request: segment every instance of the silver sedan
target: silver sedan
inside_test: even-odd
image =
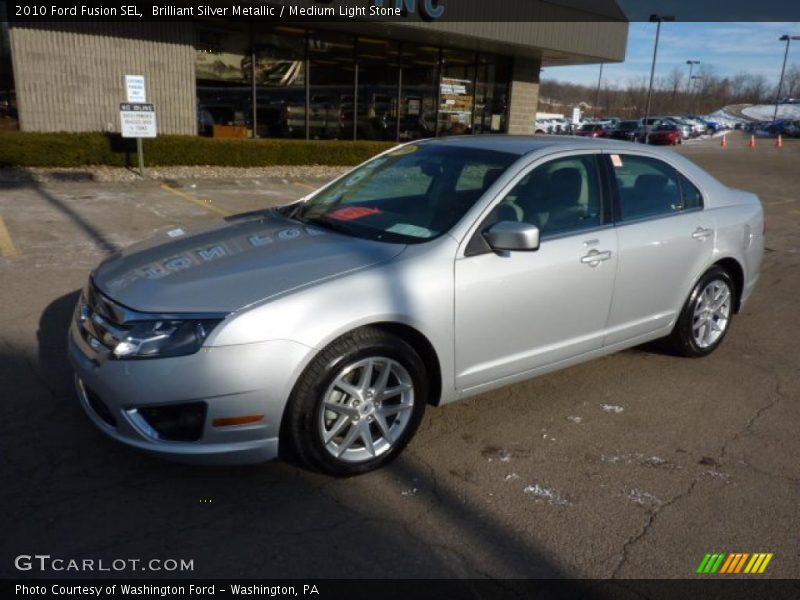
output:
[[[255,462],[289,454],[310,467],[334,475],[360,474],[396,458],[413,435],[427,406],[439,406],[659,338],[685,357],[702,357],[717,349],[757,282],[763,250],[764,219],[757,196],[727,187],[686,159],[671,152],[606,140],[500,136],[466,136],[416,142],[392,148],[290,206],[236,216],[199,232],[174,232],[114,255],[94,271],[76,308],[68,345],[79,397],[91,420],[110,437],[142,450],[178,460],[220,464]]]

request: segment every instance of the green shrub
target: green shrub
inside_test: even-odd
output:
[[[244,140],[232,139],[215,139],[190,136],[163,136],[143,141],[146,166],[215,166],[248,167],[279,165],[318,165],[347,166],[357,164],[392,146],[390,142],[356,141],[317,141],[274,139]],[[0,167],[77,167],[90,165],[135,166],[137,162],[134,140],[123,139],[118,136],[100,133],[37,133],[10,131],[0,133]]]

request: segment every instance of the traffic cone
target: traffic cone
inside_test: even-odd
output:
[[[722,137],[720,144],[723,149],[727,149],[728,145],[727,136],[727,134],[724,134]]]
[[[776,141],[775,146],[777,149],[783,148],[783,143],[782,136],[783,135],[779,134]]]
[[[753,135],[751,135],[751,137],[748,143],[748,147],[751,148],[755,148],[756,146],[755,136]]]

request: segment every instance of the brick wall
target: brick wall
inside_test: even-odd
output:
[[[95,22],[91,23],[56,23],[12,27],[10,34],[11,49],[21,130],[42,132],[53,131],[119,131],[119,103],[125,101],[124,74],[144,75],[147,79],[148,101],[156,105],[159,134],[196,134],[195,57],[192,23],[173,23],[149,24]]]
[[[540,61],[530,59],[516,58],[514,62],[510,95],[509,122],[509,134],[533,134],[535,129],[535,122],[538,105]]]

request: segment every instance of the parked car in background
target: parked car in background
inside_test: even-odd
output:
[[[656,145],[676,145],[682,143],[683,138],[683,134],[679,126],[673,123],[663,122],[657,126],[649,133],[648,143]]]
[[[637,141],[643,133],[643,130],[639,120],[623,120],[610,132],[610,137],[614,139],[626,141]]]
[[[690,139],[693,135],[693,129],[691,125],[687,122],[683,118],[675,116],[665,117],[662,124],[666,124],[675,125],[679,130],[681,134],[682,139]]]
[[[694,115],[689,115],[683,118],[692,128],[693,138],[703,134],[707,132],[707,126],[701,118]]]
[[[300,200],[283,207],[229,217],[223,222],[175,236],[174,231],[112,254],[91,273],[71,320],[68,346],[79,402],[93,423],[106,435],[141,451],[190,463],[242,464],[289,456],[308,467],[340,477],[373,471],[398,456],[414,435],[428,406],[440,406],[660,338],[685,357],[704,357],[719,347],[757,283],[763,252],[763,210],[757,195],[727,187],[684,157],[652,148],[606,140],[490,135],[431,139],[392,148]],[[691,369],[698,386],[706,382],[702,372]]]
[[[606,125],[595,123],[585,123],[576,130],[575,135],[583,137],[591,137],[596,138],[605,137],[609,134],[609,130]]]

